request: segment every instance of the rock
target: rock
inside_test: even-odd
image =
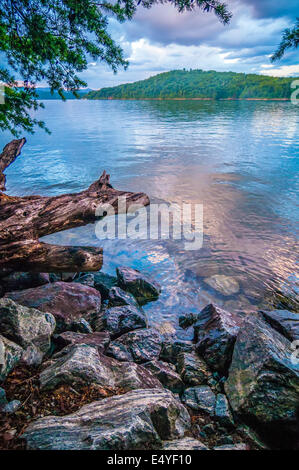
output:
[[[186,410],[174,397],[171,392],[161,389],[137,390],[121,395],[100,400],[84,406],[78,411],[70,415],[62,417],[49,416],[37,420],[29,425],[22,436],[26,440],[27,449],[42,450],[131,450],[158,449],[162,448],[162,441],[183,437],[185,431],[190,430],[190,418]]]
[[[272,311],[261,311],[261,314],[266,322],[268,323],[275,329],[284,336],[290,341],[299,341],[299,314],[291,312],[287,310],[274,310]]]
[[[117,307],[111,308],[106,310],[101,317],[101,320],[97,324],[96,330],[101,331],[108,331],[112,338],[116,338],[124,334],[136,329],[147,328],[147,319],[145,313],[136,307],[126,305],[128,306]]]
[[[212,416],[214,415],[215,408],[216,402],[216,396],[209,386],[198,386],[197,387],[193,387],[186,389],[184,393],[182,398],[182,402],[192,409],[192,410],[204,412]]]
[[[194,349],[194,344],[190,341],[185,341],[177,340],[175,341],[167,339],[163,341],[162,348],[160,355],[160,359],[166,362],[172,363],[172,364],[176,365],[178,358],[179,354],[183,352],[192,353]]]
[[[4,337],[4,336],[0,335],[0,383],[4,381],[7,376],[14,368],[21,359],[23,354],[23,350],[20,346],[16,344]]]
[[[194,327],[196,345],[196,349],[199,354],[212,369],[226,376],[231,360],[234,346],[239,328],[243,320],[237,315],[221,309],[210,304],[201,311]]]
[[[7,405],[8,402],[6,398],[6,393],[4,389],[0,387],[0,409],[4,407],[3,406]]]
[[[79,278],[76,278],[74,282],[79,283],[83,285],[86,285],[93,288],[95,287],[95,283],[94,274],[90,273],[80,273],[78,277]]]
[[[84,334],[89,334],[93,333],[93,331],[88,321],[87,321],[83,318],[73,322],[71,326],[71,331],[72,331]]]
[[[214,447],[213,450],[220,451],[244,451],[249,450],[247,445],[243,443],[237,443],[239,444],[227,445],[229,444]]]
[[[154,324],[154,326],[160,333],[164,338],[168,338],[170,341],[174,341],[173,339],[176,333],[176,329],[175,328],[171,322],[166,321],[164,322],[158,322]]]
[[[93,288],[76,283],[56,282],[35,288],[7,293],[5,296],[24,306],[35,308],[43,312],[49,312],[53,314],[56,320],[56,332],[61,332],[71,328],[72,323],[77,319],[85,318],[88,321],[95,315],[99,313],[101,306],[101,296],[99,292]]]
[[[211,376],[211,374],[206,364],[202,359],[198,357],[196,353],[192,352],[192,353],[181,352],[178,356],[177,363],[177,371],[180,375],[184,383],[189,386],[194,386],[206,384]]]
[[[161,351],[162,341],[160,333],[152,327],[148,329],[141,329],[127,333],[110,343],[110,344],[107,350],[107,354],[121,361],[131,361],[139,363],[149,362],[155,359],[158,359]]]
[[[0,282],[2,286],[4,291],[10,291],[21,290],[29,288],[36,287],[46,284],[50,282],[49,275],[45,273],[21,272],[12,272],[6,276],[1,278],[1,282]]]
[[[234,445],[234,440],[232,436],[227,435],[223,435],[217,440],[217,444],[218,446],[225,445]]]
[[[71,331],[67,331],[60,334],[53,336],[53,341],[56,347],[60,350],[69,345],[81,344],[85,344],[91,346],[95,346],[99,352],[104,352],[110,341],[110,336],[108,332],[96,332],[89,334],[78,333]]]
[[[179,326],[184,329],[186,329],[190,327],[194,324],[196,323],[198,315],[194,313],[188,313],[184,315],[181,315],[179,318]]]
[[[229,427],[234,426],[234,422],[232,414],[230,410],[229,404],[227,399],[225,395],[223,394],[217,394],[215,409],[215,419],[219,422],[221,426]]]
[[[205,279],[204,278],[204,282],[211,287],[216,291],[225,296],[229,296],[237,294],[239,292],[240,288],[239,284],[237,280],[230,276],[220,275],[217,274]]]
[[[22,405],[20,401],[18,400],[14,400],[8,403],[4,406],[0,410],[2,413],[13,414],[20,409]]]
[[[160,382],[146,369],[134,363],[125,363],[117,361],[100,353],[96,347],[83,344],[79,344],[65,348],[59,353],[53,356],[52,360],[45,364],[46,368],[40,373],[40,381],[41,389],[52,390],[64,383],[76,388],[80,388],[88,384],[96,384],[102,387],[108,387],[116,391],[120,389],[127,391],[134,389],[151,388],[161,388]]]
[[[117,273],[118,285],[123,289],[133,294],[139,303],[142,304],[147,302],[158,298],[161,292],[161,288],[159,284],[151,279],[149,276],[137,270],[132,269],[127,267],[117,267]]]
[[[108,274],[100,272],[96,272],[98,273],[94,273],[94,287],[100,292],[102,297],[104,300],[108,299],[109,294],[109,290],[114,286],[116,286],[117,282],[117,278]]]
[[[202,385],[202,386],[187,388],[184,393],[182,398],[182,402],[188,406],[193,410],[198,411],[202,411],[212,416],[214,415],[216,402],[216,396],[209,386]]]
[[[136,300],[133,295],[125,291],[119,287],[114,286],[109,290],[108,297],[108,307],[114,307],[119,306],[130,305],[136,308],[140,308]]]
[[[181,393],[184,389],[184,385],[179,374],[174,371],[165,363],[161,361],[154,360],[144,364],[144,367],[148,370],[162,383],[164,387],[168,389],[174,393]]]
[[[165,441],[163,446],[163,450],[168,450],[166,451],[175,450],[186,450],[184,451],[198,450],[205,451],[210,450],[203,443],[196,439],[190,437],[186,437],[178,440],[169,441]]]
[[[76,272],[62,272],[61,274],[60,272],[61,280],[61,281],[66,282],[72,282],[75,278],[77,274]]]
[[[5,337],[18,344],[24,349],[22,360],[29,365],[37,365],[41,363],[43,358],[49,351],[51,347],[51,336],[55,329],[56,323],[54,317],[49,313],[44,313],[38,310],[20,305],[8,298],[4,298],[0,300],[0,331]]]
[[[239,416],[243,422],[254,423],[254,426],[259,433],[264,435],[266,441],[272,441],[280,447],[286,446],[291,449],[292,441],[298,442],[299,380],[299,363],[292,361],[292,354],[291,343],[276,331],[259,316],[252,315],[247,317],[238,335],[236,342],[228,379],[225,385],[225,390],[234,413]]]

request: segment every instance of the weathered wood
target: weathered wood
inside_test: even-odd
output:
[[[110,183],[110,177],[104,171],[101,177],[89,186],[89,188],[79,193],[67,194],[51,197],[32,196],[18,197],[7,196],[0,192],[0,269],[11,269],[25,271],[29,270],[42,272],[65,271],[93,271],[101,269],[103,256],[101,247],[67,247],[51,245],[39,242],[39,238],[49,234],[91,223],[96,220],[96,208],[107,203],[113,206],[115,213],[118,213],[118,197],[126,197],[126,211],[131,204],[137,204],[149,205],[149,198],[143,193],[135,193],[115,190]],[[26,140],[21,139],[13,141],[5,147],[0,157],[0,176],[1,188],[5,188],[5,177],[2,172],[17,158]]]

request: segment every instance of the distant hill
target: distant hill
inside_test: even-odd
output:
[[[36,88],[36,90],[38,94],[38,99],[43,100],[61,100],[61,98],[56,90],[52,95],[50,88]],[[80,98],[93,90],[90,89],[83,89],[78,91]],[[77,99],[73,94],[72,92],[66,91],[65,90],[64,94],[67,99]]]
[[[195,70],[176,70],[159,74],[144,80],[89,92],[84,98],[89,99],[215,99],[290,99],[291,92],[290,85],[294,79],[290,78],[279,78],[260,75],[238,73]]]

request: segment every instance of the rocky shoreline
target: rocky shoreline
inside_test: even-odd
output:
[[[1,273],[0,285],[0,449],[86,450],[113,450],[163,449],[168,450],[242,450],[299,448],[299,361],[294,360],[293,341],[299,340],[299,316],[297,311],[279,309],[246,315],[227,311],[210,304],[197,314],[187,314],[180,318],[180,326],[193,330],[194,341],[180,341],[174,333],[150,326],[142,306],[158,298],[162,288],[147,275],[126,267],[119,267],[115,277],[101,272],[81,274]]]

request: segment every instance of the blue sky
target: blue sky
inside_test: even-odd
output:
[[[91,62],[87,70],[82,75],[90,87],[95,89],[143,79],[155,74],[174,69],[187,68],[198,68],[206,70],[229,71],[264,74],[278,76],[299,76],[299,50],[287,53],[283,60],[275,64],[270,63],[269,57],[277,47],[280,41],[282,31],[293,24],[299,13],[299,0],[228,0],[227,3],[234,16],[227,27],[220,23],[214,14],[199,11],[179,13],[170,5],[157,5],[148,10],[140,7],[133,20],[123,24],[110,19],[110,29],[112,36],[123,48],[130,63],[128,71],[119,70],[116,75],[106,66],[99,62]]]

